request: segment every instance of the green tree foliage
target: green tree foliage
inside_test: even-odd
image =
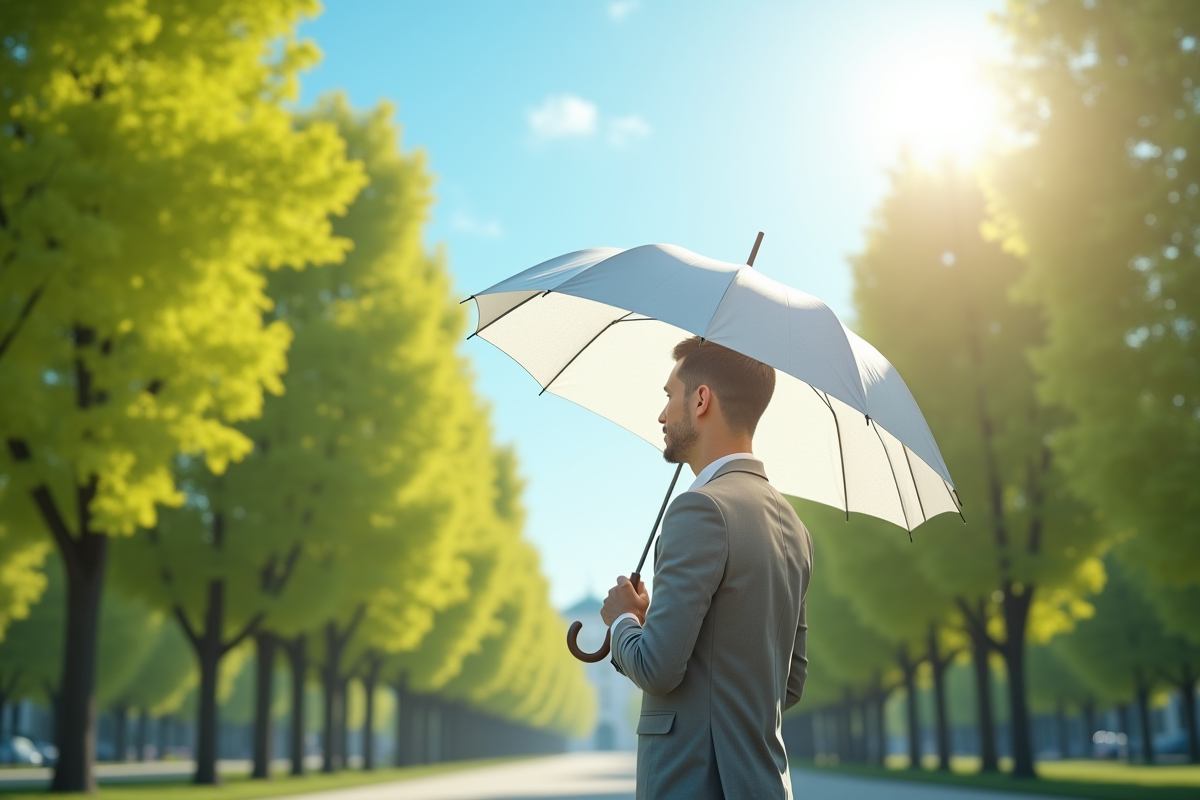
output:
[[[1104,591],[1095,599],[1096,616],[1079,623],[1075,631],[1056,643],[1062,658],[1096,693],[1116,702],[1136,701],[1143,732],[1149,730],[1151,692],[1165,679],[1182,691],[1193,759],[1197,755],[1195,702],[1193,697],[1197,678],[1200,674],[1200,646],[1167,632],[1138,585],[1137,575],[1111,556],[1108,561],[1109,579]],[[1154,752],[1150,742],[1144,740],[1142,752],[1147,761],[1154,761]]]
[[[996,163],[991,180],[997,194],[996,233],[1030,265],[1020,288],[1046,318],[1047,332],[1034,357],[1044,398],[1069,412],[1053,443],[1076,491],[1102,511],[1110,530],[1139,534],[1125,552],[1161,579],[1179,585],[1200,584],[1200,492],[1200,342],[1196,328],[1200,313],[1200,195],[1196,148],[1200,127],[1196,106],[1200,67],[1200,5],[1152,0],[1107,0],[1097,3],[1012,1],[1003,19],[1017,58],[1005,78],[1012,122],[1028,141]]]
[[[99,619],[100,633],[97,657],[97,703],[102,708],[148,709],[159,713],[177,706],[191,681],[190,663],[181,663],[178,650],[171,650],[179,641],[174,624],[161,613],[153,610],[139,600],[110,589],[102,597]],[[62,633],[67,601],[65,579],[60,559],[53,555],[46,563],[46,589],[27,617],[14,623],[10,630],[11,635],[0,643],[0,685],[11,699],[31,699],[50,705],[57,702],[63,655]]]
[[[877,212],[865,252],[853,260],[860,333],[876,344],[906,378],[954,474],[966,525],[942,516],[923,526],[917,538],[917,558],[929,582],[957,599],[960,610],[977,638],[984,638],[1005,660],[1009,677],[1015,774],[1023,776],[1034,774],[1024,678],[1024,649],[1027,633],[1045,639],[1089,610],[1082,598],[1102,585],[1104,571],[1095,555],[1103,540],[1102,530],[1068,494],[1047,442],[1058,418],[1039,404],[1026,352],[1042,340],[1042,326],[1034,309],[1010,301],[1010,293],[1022,272],[1022,262],[980,235],[986,203],[974,176],[948,165],[926,172],[906,158],[892,173],[892,190]],[[994,606],[997,622],[989,622],[989,608]]]
[[[91,773],[96,622],[108,537],[155,524],[158,507],[183,501],[170,470],[179,452],[202,456],[215,471],[247,453],[252,443],[230,424],[259,414],[264,390],[278,392],[289,332],[285,324],[264,323],[263,269],[335,261],[347,245],[332,235],[328,216],[342,210],[361,184],[361,172],[345,158],[342,142],[328,124],[297,130],[283,104],[295,95],[295,74],[316,55],[289,35],[299,15],[316,9],[313,0],[82,3],[5,1],[1,7],[5,103],[0,113],[0,361],[0,439],[6,440],[0,470],[11,483],[4,505],[34,503],[63,555],[68,579],[67,647],[59,704],[60,757],[53,782],[57,791],[95,788]]]

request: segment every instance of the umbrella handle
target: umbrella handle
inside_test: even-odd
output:
[[[609,655],[611,648],[611,631],[606,632],[605,640],[599,650],[593,653],[587,653],[578,646],[577,637],[583,626],[583,622],[575,621],[570,626],[567,635],[567,645],[570,652],[577,660],[587,663],[595,663],[601,661]],[[636,572],[631,574],[630,580],[636,592],[640,584],[640,575]]]

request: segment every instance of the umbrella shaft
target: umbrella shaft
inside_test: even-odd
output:
[[[640,582],[640,575],[649,551],[659,528],[670,498],[673,492],[683,466],[682,461],[678,466],[671,481],[640,559],[631,579],[634,584],[635,590]]]

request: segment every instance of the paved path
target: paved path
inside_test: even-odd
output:
[[[633,753],[577,753],[536,759],[393,783],[292,796],[281,800],[535,800],[633,800],[635,759]],[[795,800],[1054,800],[1047,797],[942,787],[934,785],[860,778],[810,771],[793,772]]]

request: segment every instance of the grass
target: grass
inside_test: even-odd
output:
[[[312,773],[299,777],[280,775],[268,781],[254,781],[246,774],[223,775],[224,784],[219,786],[196,786],[174,777],[160,781],[142,780],[127,782],[103,782],[97,794],[105,800],[247,800],[346,788],[372,784],[400,781],[514,761],[516,758],[495,758],[452,762],[399,768],[381,768],[370,772],[348,770],[333,774]],[[0,790],[0,796],[5,800],[44,800],[46,791],[23,788],[18,790]],[[92,797],[84,794],[66,794],[58,797]]]
[[[914,771],[906,770],[907,759],[890,760],[891,768],[844,764],[835,766],[798,762],[796,766],[856,776],[957,786],[1028,794],[1100,800],[1195,800],[1200,794],[1200,765],[1149,766],[1123,763],[1074,760],[1038,763],[1039,778],[1031,780],[1017,780],[1006,774],[981,775],[970,771],[978,767],[978,759],[958,758],[952,760],[952,773],[941,773],[927,768]]]

